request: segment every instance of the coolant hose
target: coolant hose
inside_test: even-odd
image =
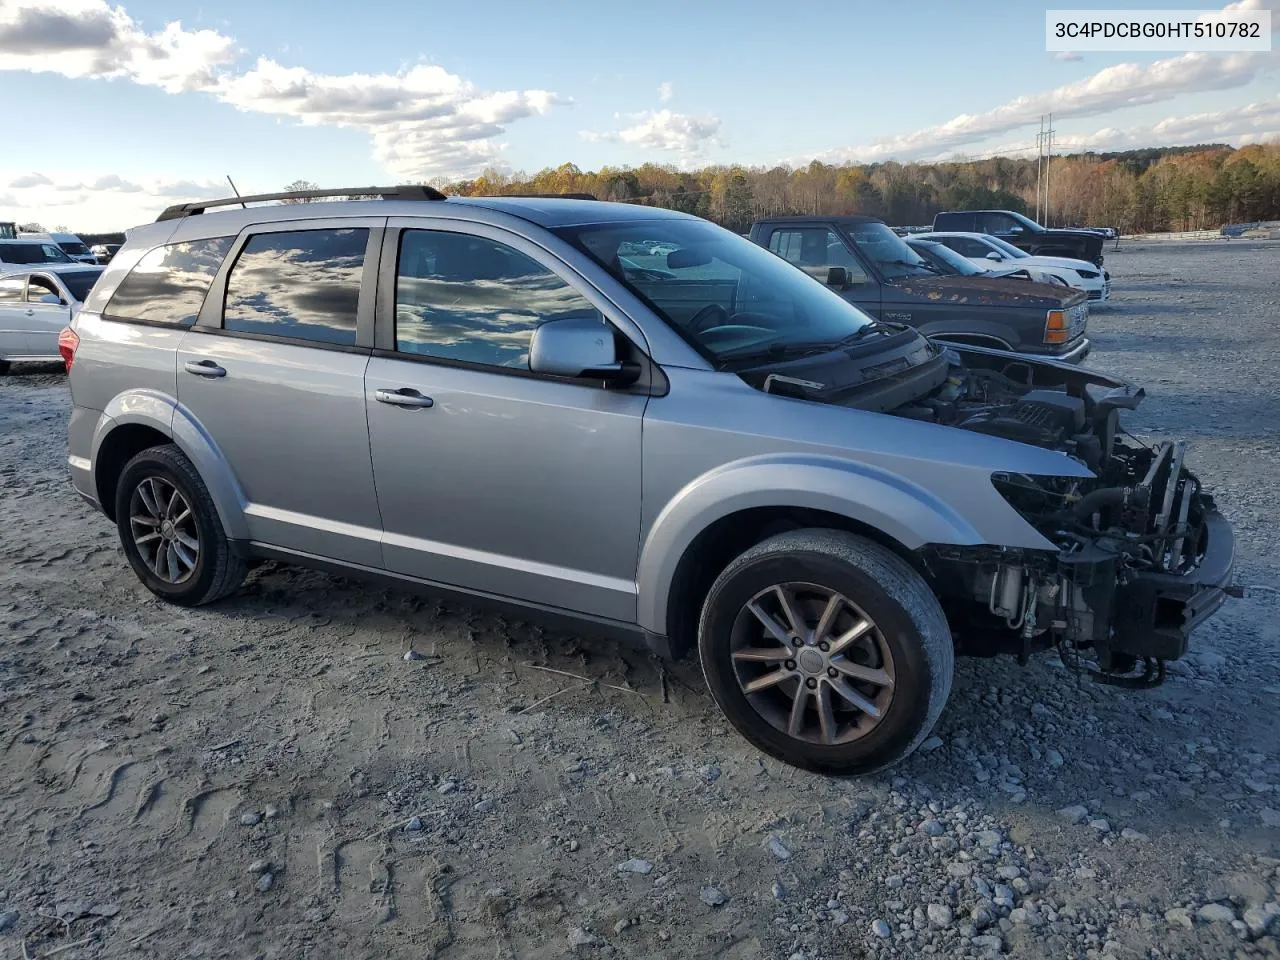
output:
[[[1103,507],[1117,505],[1124,503],[1129,493],[1128,488],[1122,487],[1112,487],[1095,490],[1085,495],[1071,507],[1074,516],[1080,519],[1086,519]]]

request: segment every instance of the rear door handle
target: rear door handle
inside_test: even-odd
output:
[[[218,378],[226,376],[226,369],[211,360],[202,360],[200,361],[187,361],[185,364],[185,370],[190,373],[207,378]]]
[[[405,407],[418,408],[429,408],[433,406],[433,400],[410,388],[402,388],[398,390],[380,389],[375,390],[375,399],[379,402]]]

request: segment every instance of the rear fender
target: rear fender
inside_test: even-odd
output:
[[[657,635],[666,635],[668,606],[679,562],[699,534],[718,520],[741,511],[765,507],[815,509],[839,515],[876,529],[911,550],[929,543],[974,544],[983,542],[978,532],[951,507],[926,490],[895,475],[863,463],[815,455],[780,454],[763,456],[724,465],[692,481],[675,495],[653,523],[642,546],[637,579],[639,625]]]
[[[170,438],[192,462],[208,489],[217,509],[222,526],[229,540],[248,539],[244,495],[230,467],[211,437],[202,428],[187,409],[181,406],[171,397],[158,391],[138,390],[119,394],[109,402],[99,418],[93,437],[91,458],[95,471],[101,446],[113,431],[125,425],[135,424],[149,427]]]

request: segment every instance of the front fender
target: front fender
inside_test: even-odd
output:
[[[868,464],[818,455],[779,454],[756,457],[723,465],[694,480],[677,492],[654,521],[642,545],[637,580],[639,626],[655,634],[667,634],[667,608],[678,564],[697,536],[715,522],[740,511],[764,507],[783,507],[821,510],[843,516],[875,528],[912,550],[929,543],[974,544],[984,542],[978,531],[946,503],[918,485]]]
[[[236,540],[248,538],[245,510],[246,500],[229,466],[214,441],[200,426],[188,410],[163,392],[151,390],[137,390],[119,394],[108,402],[98,419],[91,445],[91,462],[96,476],[100,450],[115,430],[128,425],[146,426],[170,438],[192,462],[209,491],[227,537]]]

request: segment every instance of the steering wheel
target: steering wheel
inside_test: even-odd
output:
[[[687,325],[690,332],[700,332],[709,327],[725,326],[729,320],[729,314],[723,307],[717,304],[709,304],[699,310],[692,316]]]

